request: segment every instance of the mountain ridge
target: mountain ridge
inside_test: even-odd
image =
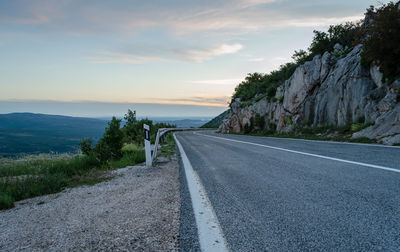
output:
[[[0,114],[0,157],[5,156],[12,157],[25,154],[33,154],[55,152],[76,152],[80,141],[84,138],[93,138],[94,142],[102,136],[107,125],[107,121],[91,118],[41,114],[31,113],[10,113],[8,114]]]

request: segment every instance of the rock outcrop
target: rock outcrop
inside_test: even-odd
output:
[[[266,130],[274,128],[277,132],[284,133],[292,132],[299,126],[308,126],[314,128],[320,126],[338,127],[362,121],[375,124],[355,134],[352,137],[364,137],[373,138],[385,144],[391,144],[400,142],[400,108],[399,81],[389,85],[382,82],[382,74],[377,66],[372,66],[369,70],[361,65],[361,57],[362,45],[357,45],[348,54],[341,58],[336,57],[328,52],[314,57],[312,61],[307,62],[296,69],[293,75],[278,88],[275,99],[264,98],[248,106],[244,106],[238,98],[230,104],[231,113],[222,123],[219,130],[223,132],[242,132],[251,125],[257,127],[254,123],[256,115],[264,120],[263,126]],[[345,54],[343,48],[338,44],[335,55]]]

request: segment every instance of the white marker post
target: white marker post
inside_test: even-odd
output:
[[[151,151],[150,140],[150,129],[149,125],[145,124],[143,125],[144,129],[144,135],[145,149],[146,163],[146,167],[151,167],[152,165]]]

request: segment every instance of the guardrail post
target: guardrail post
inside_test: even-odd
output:
[[[145,124],[143,124],[144,130],[144,135],[145,151],[146,163],[146,167],[151,167],[152,165],[151,149],[150,140],[150,129],[149,125]]]

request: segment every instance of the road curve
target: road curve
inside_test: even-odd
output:
[[[222,135],[207,131],[199,132],[180,132],[176,134],[193,168],[197,173],[203,185],[217,217],[229,247],[235,251],[400,251],[400,172],[400,148],[371,145],[270,138],[235,135]]]

